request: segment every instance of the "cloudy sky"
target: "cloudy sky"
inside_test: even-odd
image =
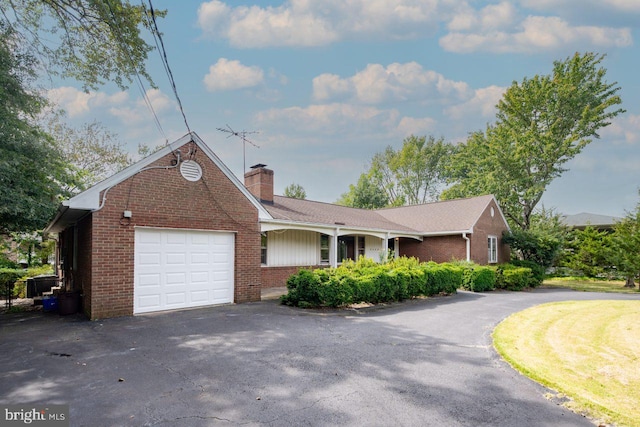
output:
[[[282,194],[286,186],[294,182],[303,186],[309,199],[333,203],[367,168],[372,155],[389,145],[398,148],[408,135],[432,135],[453,143],[464,141],[469,133],[483,128],[495,119],[495,105],[511,82],[539,74],[550,74],[554,60],[563,60],[576,52],[591,51],[606,54],[607,81],[619,83],[625,112],[567,166],[571,169],[551,185],[543,199],[544,206],[566,214],[585,212],[621,216],[636,206],[640,184],[640,53],[640,0],[393,0],[183,1],[153,0],[154,8],[169,10],[166,18],[159,21],[169,61],[190,128],[206,141],[235,174],[242,177],[244,164],[266,163],[275,173],[276,194]],[[49,89],[49,97],[67,111],[69,121],[76,125],[96,120],[119,135],[120,140],[134,153],[139,143],[153,146],[173,141],[188,132],[157,52],[152,54],[148,67],[159,89],[144,89],[161,125],[161,132],[136,85],[124,92],[107,84],[99,92],[83,93],[75,82],[57,82]],[[237,131],[257,132],[246,135],[257,147],[247,144],[245,161],[242,141],[215,129],[228,126]]]

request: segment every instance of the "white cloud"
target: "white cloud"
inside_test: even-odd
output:
[[[251,87],[258,85],[264,81],[264,73],[262,69],[256,66],[246,66],[235,60],[229,60],[225,58],[220,58],[215,64],[210,66],[209,72],[204,78],[204,82],[207,90],[212,92],[216,91],[233,90]]]
[[[619,12],[629,12],[640,13],[640,3],[636,0],[520,0],[520,3],[525,7],[535,10],[570,10],[579,11],[582,9],[590,9],[596,7],[604,8]]]
[[[260,125],[277,128],[285,126],[292,131],[297,131],[307,133],[319,133],[329,135],[348,133],[350,134],[363,132],[389,131],[395,129],[399,121],[399,112],[395,110],[383,110],[372,107],[361,106],[338,103],[331,104],[311,105],[307,107],[292,107],[281,109],[272,109],[261,112],[256,115],[256,120]]]
[[[53,103],[66,111],[70,118],[80,117],[87,114],[94,108],[115,105],[120,105],[124,103],[128,100],[128,94],[125,92],[118,92],[112,95],[105,94],[104,92],[84,92],[73,87],[66,86],[48,90],[46,95],[49,100]]]
[[[167,111],[176,106],[176,103],[167,95],[158,89],[150,89],[145,92],[149,101],[156,113]],[[137,101],[138,106],[146,106],[145,101],[141,99]]]
[[[321,1],[297,0],[290,0],[277,7],[241,6],[231,7],[218,0],[212,0],[201,5],[198,11],[198,24],[204,33],[212,37],[220,37],[228,39],[231,45],[242,48],[276,46],[316,46],[327,45],[343,38],[375,35],[380,38],[387,39],[406,38],[432,31],[437,23],[438,0],[392,0],[381,1],[361,0],[325,0]]]
[[[404,136],[415,135],[422,135],[431,133],[437,124],[436,120],[429,117],[422,118],[404,117],[400,121],[397,126],[397,130]]]
[[[516,19],[517,12],[515,7],[512,3],[506,2],[487,6],[482,9],[477,11],[470,7],[466,6],[461,7],[449,22],[447,26],[450,31],[466,31],[475,30],[492,31],[509,28]]]
[[[392,101],[408,101],[412,100],[427,103],[464,99],[468,96],[469,90],[467,83],[448,80],[442,75],[430,70],[426,70],[419,64],[415,62],[410,62],[405,64],[395,63],[385,66],[378,64],[369,64],[364,70],[344,79],[332,74],[324,74],[317,77],[313,80],[313,95],[315,100],[324,101],[341,98],[348,96],[359,102],[370,104],[377,104]]]
[[[129,125],[141,122],[145,120],[151,120],[152,117],[145,100],[141,98],[131,99],[128,92],[117,92],[111,95],[103,92],[91,92],[87,93],[72,87],[61,87],[52,89],[47,92],[47,97],[52,103],[65,110],[70,119],[88,117],[102,117],[99,121],[104,121],[104,115],[115,117],[125,124]],[[145,92],[148,99],[156,114],[160,114],[175,107],[175,102],[165,94],[157,89],[150,89]]]
[[[631,31],[627,28],[619,28],[588,26],[573,26],[563,19],[556,17],[528,16],[518,27],[511,32],[501,31],[482,31],[465,33],[455,32],[448,34],[440,39],[440,45],[446,50],[459,53],[467,53],[481,51],[497,53],[531,53],[556,49],[567,46],[577,46],[586,45],[599,48],[608,47],[624,47],[632,45],[632,38]]]
[[[632,114],[628,114],[616,118],[611,125],[605,128],[600,132],[602,140],[609,141],[616,143],[623,143],[631,145],[635,145],[640,144],[640,114],[636,115]]]
[[[495,106],[502,97],[507,88],[492,85],[488,87],[475,90],[474,96],[466,102],[451,106],[445,109],[445,114],[449,117],[455,120],[461,120],[465,118],[481,116],[483,118],[490,118],[495,117],[496,111]]]

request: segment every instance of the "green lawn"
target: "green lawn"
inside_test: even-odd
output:
[[[640,426],[640,312],[640,301],[600,301],[574,301],[545,304],[528,309],[510,316],[497,326],[493,334],[494,346],[504,359],[523,374],[571,399],[567,406],[598,420],[620,426]]]
[[[610,281],[585,278],[568,277],[564,278],[549,278],[544,280],[543,285],[545,287],[550,287],[569,288],[577,291],[596,292],[636,293],[640,293],[637,284],[635,288],[624,288],[625,281]]]

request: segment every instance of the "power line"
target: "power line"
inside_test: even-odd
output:
[[[155,11],[152,4],[152,0],[148,0],[150,10],[151,22],[148,21],[157,47],[159,41],[159,51],[161,54],[161,61],[162,61],[171,86],[173,91],[181,113],[189,135],[191,131],[180,97],[179,97],[173,74],[170,67],[166,51],[162,37],[157,25]],[[146,11],[143,2],[143,9]]]
[[[137,84],[139,90],[147,108],[150,110],[154,118],[155,125],[168,144],[168,139],[166,134],[163,129],[158,117],[144,88],[144,86],[137,67],[132,58],[128,49],[123,49],[125,52],[133,70],[136,76]],[[126,46],[119,29],[119,23],[110,1],[105,1],[108,7],[114,22],[110,26],[112,30],[117,36],[123,48]]]

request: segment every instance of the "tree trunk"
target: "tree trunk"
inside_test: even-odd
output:
[[[626,280],[626,282],[624,286],[626,288],[635,288],[635,284],[633,276],[628,276]],[[640,288],[640,282],[639,284],[639,290]]]

